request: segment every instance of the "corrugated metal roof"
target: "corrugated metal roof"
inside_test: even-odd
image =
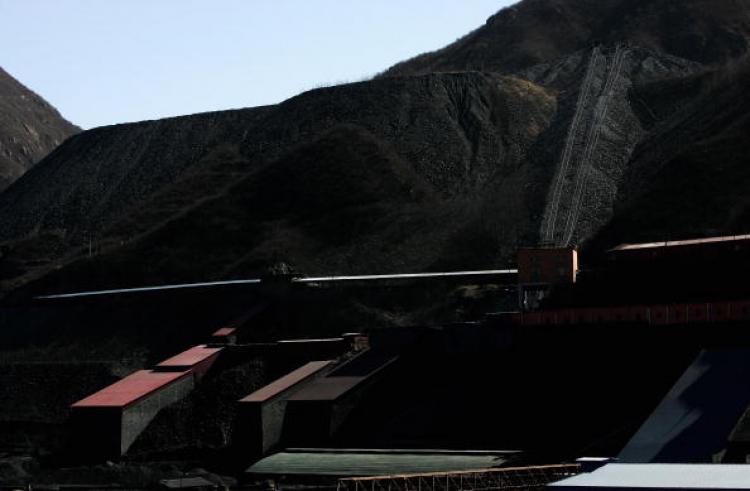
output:
[[[157,372],[149,370],[140,370],[101,390],[73,404],[73,408],[92,407],[125,407],[187,375],[189,372]]]
[[[240,402],[264,402],[274,397],[320,371],[331,364],[331,361],[313,361],[302,366],[247,396],[241,399]]]
[[[668,241],[633,244],[622,244],[610,250],[615,252],[642,249],[668,247],[685,246],[703,244],[750,240],[750,235],[738,235],[734,236],[726,236],[705,238],[674,241]]]
[[[626,489],[689,489],[694,490],[715,489],[733,490],[750,489],[750,465],[743,464],[731,465],[709,464],[608,464],[591,473],[585,473],[551,484],[550,487],[559,488],[570,488],[605,489],[609,488]]]
[[[492,468],[501,466],[519,452],[473,452],[422,450],[334,450],[300,449],[276,453],[257,462],[246,471],[250,474],[261,475],[302,475],[335,476],[370,476],[413,473],[455,471]]]
[[[218,347],[208,347],[205,345],[199,345],[185,351],[158,364],[157,367],[191,367],[208,359],[220,352],[224,348]]]

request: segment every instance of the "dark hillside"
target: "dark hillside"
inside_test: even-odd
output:
[[[65,120],[56,109],[39,96],[21,84],[0,67],[0,191],[6,188],[69,136],[81,130]]]
[[[750,82],[750,63],[743,61],[690,82],[701,91],[692,104],[686,106],[673,117],[660,122],[636,152],[618,198],[616,218],[593,244],[597,249],[623,241],[674,239],[722,234],[745,233],[750,229],[750,200],[747,193],[750,188],[750,169],[747,158],[750,147],[750,98],[746,90]]]
[[[268,289],[204,288],[59,300],[30,300],[37,294],[258,277],[282,263],[301,275],[365,274],[495,268],[513,265],[518,247],[542,242],[583,247],[582,266],[587,269],[594,255],[619,242],[750,232],[750,95],[750,66],[747,61],[750,3],[738,0],[527,0],[492,17],[486,25],[446,48],[402,63],[375,80],[309,91],[275,106],[202,114],[93,129],[71,137],[0,195],[0,359],[4,359],[0,395],[14,401],[0,406],[0,439],[27,452],[56,447],[68,405],[86,391],[204,340],[213,329],[250,310],[263,311],[247,323],[242,342],[337,335],[341,332],[450,324],[517,307],[517,295],[504,284],[455,284],[439,281],[363,284],[344,282],[286,288],[270,280]],[[468,354],[415,360],[412,376],[383,387],[366,412],[358,413],[338,445],[408,446],[418,441],[431,446],[522,447],[554,459],[615,454],[704,341],[675,349],[673,331],[657,331],[665,344],[655,344],[627,328],[612,338],[600,325],[573,338],[567,329],[525,330],[525,351],[507,357],[494,350],[483,360]],[[222,448],[233,399],[267,381],[264,364],[247,360],[215,385],[166,410],[139,445],[144,456],[169,454],[169,445],[199,450]],[[633,377],[647,381],[639,395],[620,390]],[[502,391],[486,391],[487,381],[500,375]],[[633,372],[633,352],[641,355]]]
[[[517,77],[503,77],[484,71],[380,78],[373,81],[310,91],[276,106],[204,114],[95,129],[72,138],[0,197],[0,288],[6,292],[57,270],[43,285],[58,289],[219,278],[253,274],[275,260],[285,260],[310,273],[384,272],[505,265],[518,244],[535,242],[584,243],[615,216],[615,202],[630,192],[621,187],[655,171],[663,162],[632,165],[633,152],[655,141],[696,102],[691,84],[707,68],[699,63],[731,59],[745,52],[746,5],[726,0],[714,3],[658,1],[608,1],[528,0],[496,14],[487,25],[435,55],[425,69],[394,71],[390,74],[464,69],[517,70]],[[681,89],[657,93],[646,87],[670,85]]]
[[[501,251],[521,235],[534,233],[532,220],[516,218],[528,212],[523,200],[543,201],[543,196],[524,196],[517,193],[531,171],[522,161],[556,114],[555,95],[525,80],[469,73],[385,80],[309,92],[273,108],[204,115],[93,130],[75,137],[44,161],[37,169],[0,197],[0,222],[7,241],[3,264],[4,279],[22,283],[57,266],[89,255],[89,230],[97,230],[91,242],[94,258],[55,274],[57,285],[134,284],[255,274],[275,258],[286,260],[307,273],[399,271],[425,269],[447,259],[455,265],[480,267],[502,258]],[[39,244],[43,235],[49,238],[44,256],[37,251],[30,257],[24,244]],[[473,247],[454,257],[448,253],[481,237],[482,255]],[[47,182],[41,195],[32,191]],[[108,166],[109,158],[122,164]]]
[[[502,10],[488,19],[485,25],[442,49],[421,55],[396,65],[385,72],[383,76],[411,75],[433,72],[469,70],[484,70],[508,73],[565,56],[593,45],[623,43],[652,49],[659,52],[706,64],[719,63],[741,56],[747,52],[750,33],[750,5],[741,0],[527,0]]]

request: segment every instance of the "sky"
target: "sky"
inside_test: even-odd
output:
[[[0,66],[52,104],[70,121],[83,128],[217,110],[273,104],[315,87],[364,80],[400,61],[442,47],[483,24],[487,18],[515,0],[47,0],[0,0]]]

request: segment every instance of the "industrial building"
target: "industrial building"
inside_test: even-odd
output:
[[[620,459],[623,464],[745,462],[750,451],[750,392],[744,384],[750,375],[750,336],[745,327],[750,318],[750,290],[741,280],[750,263],[750,235],[675,242],[623,245],[610,250],[597,264],[581,265],[575,248],[531,248],[518,251],[518,310],[485,316],[481,321],[429,326],[401,327],[329,338],[242,344],[239,330],[230,326],[214,331],[209,345],[200,345],[135,374],[73,405],[74,419],[94,421],[106,438],[99,442],[111,454],[122,455],[159,410],[185,396],[214,367],[219,370],[261,353],[277,361],[273,382],[238,400],[230,450],[249,481],[270,480],[301,484],[335,483],[344,489],[398,485],[394,478],[425,485],[438,475],[462,489],[473,489],[461,480],[470,473],[478,481],[513,487],[509,465],[573,461],[579,448],[593,448]],[[578,472],[571,467],[513,468],[537,487]],[[526,452],[430,450],[435,442],[473,442],[462,448],[521,448]],[[407,449],[414,440],[424,445],[420,450],[378,450],[377,442],[393,442]],[[599,477],[636,468],[605,467],[590,474]],[[582,478],[572,484],[581,488],[601,485]],[[706,286],[736,264],[723,283]],[[638,382],[638,391],[622,391],[622,387]],[[488,380],[498,381],[488,392]]]
[[[284,435],[284,439],[289,445],[302,446],[324,444],[333,437],[367,389],[379,379],[396,361],[399,357],[393,353],[370,349],[357,355],[323,377],[319,377],[288,398]]]
[[[183,398],[193,390],[195,382],[192,372],[186,371],[159,372],[152,370],[140,370],[90,396],[77,402],[72,405],[71,421],[77,435],[77,445],[83,454],[94,456],[119,456],[125,453],[139,435],[162,408]]]
[[[517,255],[518,271],[518,284],[519,306],[524,311],[537,309],[543,301],[557,285],[575,284],[579,269],[578,258],[578,252],[576,248],[537,247],[538,248],[520,248]]]
[[[81,454],[98,457],[107,456],[120,456],[126,453],[135,440],[163,408],[186,397],[216,360],[222,348],[218,347],[210,348],[205,345],[198,345],[160,363],[152,370],[140,370],[89,396],[71,405],[71,424],[75,431],[82,438],[76,438],[76,446]]]
[[[332,365],[333,361],[313,361],[304,365],[245,397],[239,400],[236,429],[239,451],[246,452],[249,458],[263,456],[280,444],[283,432],[287,405],[289,397],[316,378],[324,375],[327,369]]]

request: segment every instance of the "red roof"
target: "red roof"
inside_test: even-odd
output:
[[[236,331],[236,328],[228,327],[224,327],[215,331],[211,336],[220,337],[228,336],[232,334]]]
[[[321,370],[331,364],[331,361],[314,361],[308,363],[247,396],[241,399],[240,402],[264,402],[274,397],[305,379],[313,375]]]
[[[157,367],[192,367],[218,354],[223,348],[219,347],[208,347],[205,345],[199,345],[185,351],[158,364]]]
[[[156,372],[149,370],[140,370],[101,390],[73,404],[72,407],[125,407],[187,375],[189,372]]]

